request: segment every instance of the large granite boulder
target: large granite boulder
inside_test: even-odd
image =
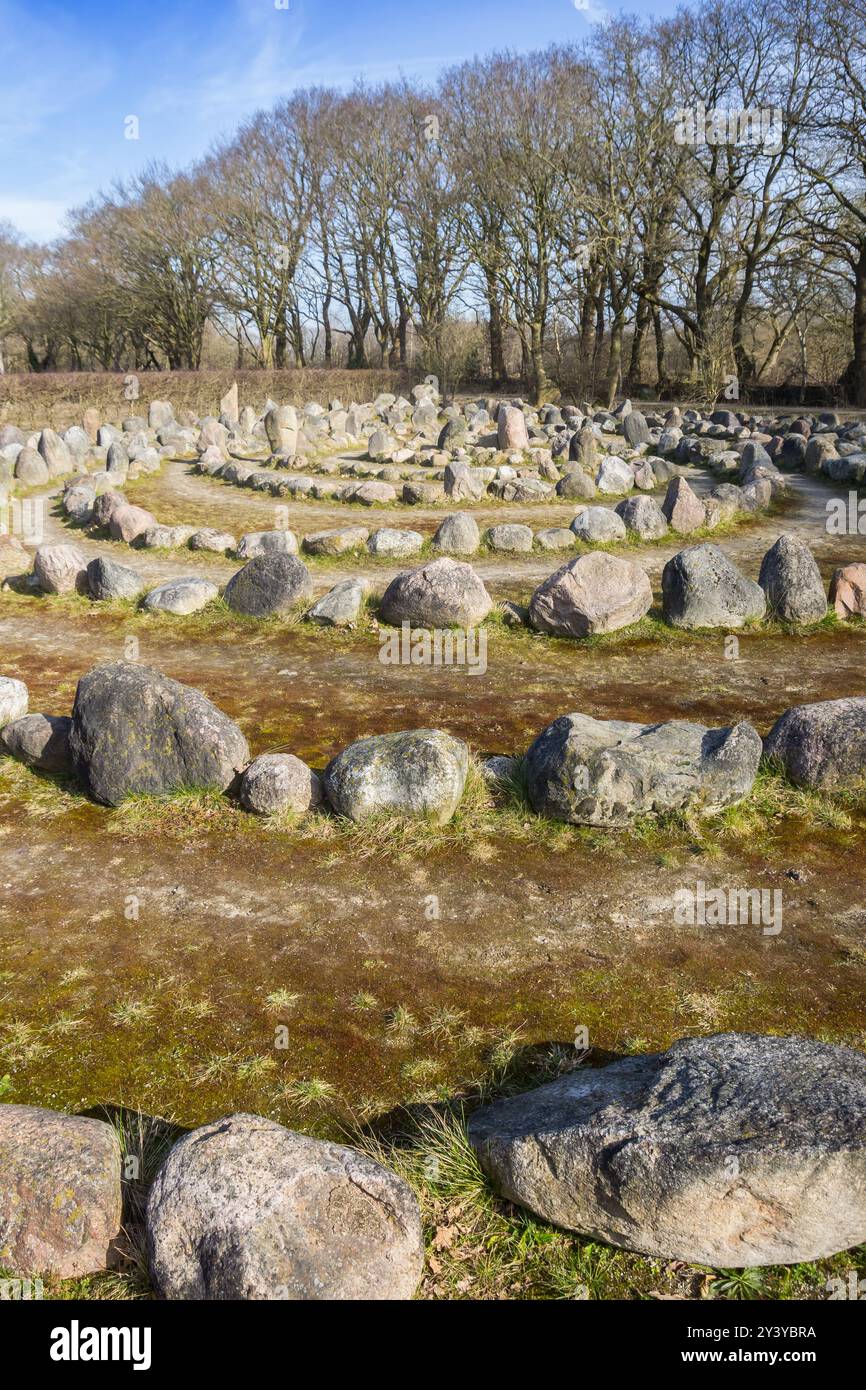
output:
[[[180,683],[147,666],[121,662],[95,667],[79,681],[73,708],[70,745],[74,769],[91,796],[98,801],[115,807],[129,794],[167,795],[190,788],[226,790],[249,761],[249,749],[240,728],[198,691]]]
[[[716,544],[704,543],[692,546],[680,552],[665,565],[662,576],[663,611],[665,620],[674,626],[682,628],[741,627],[746,623],[764,617],[767,599],[761,586],[742,575]]]
[[[311,593],[312,585],[310,574],[303,562],[292,554],[266,553],[252,559],[228,581],[224,593],[224,598],[229,607],[239,613],[260,618],[287,613]]]
[[[480,544],[480,535],[478,525],[474,518],[468,512],[458,512],[444,517],[432,539],[432,545],[443,553],[457,555],[471,555],[478,551]]]
[[[579,1068],[541,1087],[482,1108],[470,1119],[469,1136],[483,1166],[501,1193],[556,1226],[653,1257],[723,1267],[745,1267],[819,1260],[866,1241],[866,1058],[860,1051],[797,1038],[726,1034],[678,1041],[667,1052],[621,1058],[604,1067]]]
[[[630,497],[618,504],[615,510],[622,519],[627,529],[643,541],[663,538],[668,532],[668,523],[659,505],[653,498],[646,496]],[[626,418],[626,424],[632,417],[631,415]]]
[[[578,637],[610,632],[636,622],[648,612],[652,604],[652,590],[647,574],[633,561],[598,551],[577,557],[549,576],[535,591],[529,605],[530,624],[540,631]]]
[[[462,795],[468,768],[468,748],[463,742],[440,730],[421,729],[362,738],[337,755],[327,767],[324,776],[325,791],[329,802],[337,813],[356,821],[381,813],[426,819],[436,824],[444,824],[451,819]]]
[[[625,825],[641,814],[672,811],[695,807],[705,812],[717,811],[750,793],[763,751],[757,731],[744,722],[728,728],[714,729],[680,720],[654,724],[598,719],[577,713],[562,716],[545,728],[528,750],[524,765],[529,799],[537,813],[577,824]]]
[[[469,564],[442,555],[414,570],[398,575],[387,587],[380,603],[380,616],[385,623],[397,625],[407,621],[416,626],[437,627],[459,626],[472,627],[486,619],[493,605],[483,581]]]
[[[42,771],[54,774],[65,774],[73,770],[69,742],[71,719],[65,716],[55,716],[32,713],[23,716],[6,724],[0,733],[0,748],[6,753],[38,771]]]
[[[780,764],[788,778],[798,786],[810,788],[826,788],[860,784],[866,776],[866,698],[857,696],[811,703],[793,707],[784,712],[773,726],[764,743],[765,757]]]
[[[192,1131],[175,1145],[153,1182],[147,1205],[147,1234],[150,1269],[156,1289],[163,1298],[191,1300],[387,1300],[411,1298],[423,1271],[423,1243],[419,1208],[412,1190],[400,1177],[354,1149],[290,1131],[266,1118],[237,1113]]]
[[[86,569],[87,588],[91,598],[97,601],[109,601],[119,599],[133,599],[141,593],[145,586],[143,578],[133,569],[107,557],[98,557],[88,563]]]
[[[594,544],[625,540],[627,536],[626,526],[621,516],[613,508],[598,506],[590,506],[581,511],[570,524],[570,528],[581,541]]]
[[[121,1152],[114,1127],[101,1120],[69,1115],[29,1105],[1,1104],[0,1109],[0,1266],[16,1277],[48,1272],[60,1278],[73,1278],[105,1270],[111,1247],[121,1231]]]

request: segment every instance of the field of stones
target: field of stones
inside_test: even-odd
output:
[[[157,398],[95,410],[64,431],[0,424],[0,1281],[38,1280],[46,1298],[828,1299],[866,1275],[865,783],[866,421],[851,413],[762,414],[740,407],[545,405],[466,395],[446,403],[430,379],[370,401],[241,401],[236,385],[203,417]]]

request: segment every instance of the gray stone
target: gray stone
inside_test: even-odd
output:
[[[456,625],[470,628],[483,621],[492,608],[492,601],[481,579],[469,564],[442,555],[419,568],[399,575],[389,584],[381,600],[380,611],[383,622],[399,625],[404,620],[418,626],[445,627]]]
[[[14,470],[14,477],[25,487],[45,485],[49,480],[49,471],[45,460],[37,450],[25,446],[20,450],[15,461]]]
[[[656,724],[599,720],[577,713],[559,717],[540,734],[528,751],[524,764],[530,801],[538,813],[574,823],[624,825],[640,814],[681,810],[696,804],[704,813],[717,810],[748,795],[757,773],[762,750],[761,739],[750,725],[741,723],[729,728],[715,729],[679,720]]]
[[[528,553],[532,551],[533,541],[533,533],[530,527],[516,523],[505,523],[489,528],[485,534],[485,541],[490,550],[511,553]]]
[[[484,495],[484,484],[475,472],[462,462],[455,462],[447,464],[444,473],[444,490],[446,495],[454,501],[471,500],[478,500]]]
[[[304,552],[315,555],[337,556],[365,546],[369,536],[369,530],[359,525],[325,530],[307,535],[302,540],[301,547]]]
[[[323,795],[320,778],[303,762],[292,754],[275,753],[261,755],[252,761],[242,776],[239,788],[239,799],[244,808],[257,814],[269,815],[287,812],[303,815],[322,803]]]
[[[44,429],[39,436],[38,450],[45,461],[50,478],[57,478],[75,470],[75,463],[70,449],[60,436],[50,429]]]
[[[584,508],[572,522],[570,528],[579,540],[589,543],[615,542],[626,539],[627,533],[625,524],[617,512],[610,508],[598,506]]]
[[[431,545],[445,553],[455,555],[470,555],[476,553],[480,545],[480,535],[478,526],[474,518],[468,512],[457,512],[444,518],[433,537]]]
[[[827,610],[827,601],[819,568],[811,551],[804,542],[789,534],[783,534],[763,557],[758,581],[766,594],[768,610],[783,622],[798,624],[815,623],[824,618]]]
[[[409,1185],[374,1160],[348,1147],[298,1134],[262,1117],[237,1113],[192,1131],[176,1144],[153,1182],[147,1205],[147,1233],[150,1268],[157,1291],[163,1298],[183,1300],[281,1300],[300,1301],[391,1300],[412,1298],[423,1269],[423,1238],[418,1203]]]
[[[577,557],[552,574],[535,591],[529,605],[530,624],[538,630],[575,637],[581,637],[613,631],[638,621],[648,612],[652,602],[652,591],[647,574],[633,561],[598,551]]]
[[[263,554],[298,554],[298,542],[294,533],[287,529],[276,530],[248,533],[241,538],[237,546],[237,554],[239,559],[250,559]]]
[[[662,576],[663,610],[666,621],[679,628],[740,627],[747,622],[762,618],[767,607],[763,588],[740,573],[716,544],[704,543],[690,547],[676,555],[665,565]]]
[[[440,730],[421,729],[375,736],[358,740],[334,758],[325,770],[324,781],[328,801],[338,814],[357,822],[381,813],[425,819],[442,826],[451,819],[462,795],[468,768],[468,748],[463,742]]]
[[[640,411],[632,410],[625,418],[623,422],[623,434],[627,442],[632,448],[636,448],[643,444],[649,443],[651,438],[650,431],[645,418]]]
[[[70,744],[75,771],[94,800],[114,806],[132,793],[164,796],[189,788],[227,789],[249,761],[249,750],[239,727],[198,691],[142,664],[118,662],[95,667],[79,681],[73,709]]]
[[[424,536],[416,531],[385,527],[375,530],[369,537],[367,543],[368,550],[372,555],[405,558],[418,554],[424,544]]]
[[[653,1257],[726,1268],[813,1262],[862,1243],[866,1237],[866,1057],[859,1051],[798,1038],[726,1034],[681,1040],[664,1053],[623,1057],[604,1067],[580,1068],[527,1093],[501,1100],[473,1114],[468,1133],[483,1166],[503,1196],[561,1228]]]
[[[141,547],[149,549],[174,549],[186,546],[196,529],[189,525],[179,525],[173,526],[155,525],[144,532],[140,539]]]
[[[567,500],[588,500],[595,496],[597,490],[592,478],[580,469],[565,473],[556,485],[556,494]]]
[[[144,610],[155,612],[160,611],[180,615],[186,615],[199,611],[218,596],[219,591],[216,585],[203,577],[190,576],[169,579],[148,592],[143,602]]]
[[[570,528],[562,527],[554,527],[550,528],[544,528],[536,532],[534,537],[535,543],[540,550],[555,552],[573,549],[576,543],[576,536]]]
[[[263,554],[250,561],[228,581],[224,594],[225,601],[234,611],[251,616],[262,617],[287,613],[310,594],[312,585],[309,572],[299,557],[282,554]]]
[[[63,509],[72,521],[81,525],[87,525],[92,521],[96,502],[96,489],[90,484],[81,483],[66,489],[63,495]]]
[[[131,599],[137,597],[145,587],[144,579],[133,569],[107,557],[98,557],[88,563],[86,568],[87,588],[91,598],[97,601],[108,601],[118,599]]]
[[[294,455],[297,449],[298,433],[298,424],[296,411],[292,406],[284,405],[268,410],[264,418],[265,433],[272,450],[275,454]]]
[[[235,550],[237,545],[236,538],[231,534],[215,528],[206,527],[195,531],[190,537],[188,542],[190,550],[211,552],[221,554]]]
[[[25,715],[5,725],[0,734],[0,742],[5,752],[37,770],[64,775],[72,770],[69,746],[70,717],[34,713]]]
[[[647,495],[627,499],[616,506],[616,512],[622,519],[627,529],[643,540],[661,539],[668,533],[668,523],[658,503]],[[629,415],[625,423],[633,417]]]
[[[629,463],[616,457],[608,457],[602,461],[595,480],[597,489],[602,493],[615,495],[630,492],[634,485],[634,469]]]
[[[121,1232],[121,1151],[113,1126],[98,1119],[68,1115],[34,1106],[3,1103],[0,1107],[0,1259],[13,1276],[24,1277],[37,1273],[50,1273],[59,1278],[73,1278],[105,1270],[111,1247]]]
[[[355,626],[360,616],[368,590],[368,582],[363,578],[350,578],[337,583],[323,596],[315,602],[305,615],[306,619],[321,625],[345,628]]]
[[[788,778],[798,786],[817,789],[861,784],[866,775],[866,697],[848,697],[796,706],[788,710],[775,722],[763,745],[766,757],[779,763]]]

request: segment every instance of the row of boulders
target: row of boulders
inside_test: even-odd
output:
[[[561,1228],[649,1256],[729,1268],[805,1262],[828,1257],[866,1241],[866,1057],[858,1051],[799,1038],[732,1033],[679,1040],[665,1052],[621,1057],[603,1067],[579,1067],[544,1085],[485,1105],[471,1115],[467,1134],[482,1166],[500,1195]],[[416,1291],[424,1268],[422,1221],[416,1196],[403,1178],[356,1149],[311,1138],[254,1115],[235,1113],[190,1131],[173,1146],[149,1189],[145,1217],[148,1266],[155,1293],[167,1299],[248,1300],[407,1299]],[[116,1130],[103,1120],[9,1103],[0,1107],[0,1253],[5,1267],[20,1278],[42,1272],[72,1278],[105,1269],[117,1247],[123,1211],[121,1149]]]
[[[828,602],[819,568],[806,543],[786,533],[764,554],[757,583],[741,573],[720,547],[707,541],[688,547],[669,559],[662,572],[662,614],[665,621],[681,629],[738,628],[768,616],[791,625],[815,624],[825,618]],[[537,587],[526,609],[512,603],[505,605],[510,622],[525,622],[538,631],[577,638],[612,632],[641,620],[652,608],[653,594],[648,575],[637,561],[596,549],[566,562]],[[494,603],[480,575],[467,562],[442,554],[412,570],[401,572],[388,584],[379,603],[379,616],[385,624],[471,628],[485,620]],[[313,580],[305,563],[281,542],[290,532],[257,533],[257,552],[226,584],[222,598],[238,614],[260,618],[288,615],[310,598]],[[137,599],[147,586],[134,569],[104,556],[87,562],[76,546],[62,543],[41,546],[35,554],[32,583],[44,593],[85,593],[95,600]],[[142,602],[145,610],[187,614],[197,611],[220,596],[217,585],[197,575],[167,580],[146,594]],[[354,626],[369,592],[369,580],[355,576],[341,581],[305,612],[311,621],[338,626]],[[830,602],[839,617],[865,616],[866,566],[854,564],[835,570],[830,587]],[[457,551],[471,543],[472,519],[458,513],[440,527],[438,549]],[[583,539],[583,512],[571,527],[572,538]],[[322,533],[329,544],[342,540],[333,533]]]
[[[424,1253],[419,1205],[411,1187],[393,1171],[354,1148],[311,1138],[260,1116],[236,1113],[189,1132],[174,1145],[156,1175],[148,1193],[145,1220],[149,1272],[156,1294],[167,1299],[406,1299],[412,1297],[423,1272]],[[18,1277],[42,1272],[68,1279],[110,1268],[120,1244],[123,1203],[122,1153],[117,1130],[104,1120],[22,1105],[0,1104],[0,1264]]]
[[[28,713],[27,689],[21,681],[0,677],[0,748],[39,771],[73,773],[94,800],[115,807],[131,794],[165,796],[192,788],[232,792],[246,809],[262,814],[307,813],[327,804],[337,815],[356,821],[384,813],[443,824],[452,818],[463,794],[471,757],[466,743],[441,730],[420,729],[363,737],[331,759],[321,778],[291,753],[265,753],[252,760],[241,728],[201,693],[146,666],[121,661],[96,667],[79,680],[71,717]],[[640,814],[685,810],[716,811],[749,795],[762,758],[781,769],[797,786],[825,788],[857,786],[866,772],[866,697],[853,697],[798,706],[782,714],[764,741],[747,722],[718,730],[678,719],[654,724],[598,719],[577,713],[560,716],[540,733],[522,760],[528,798],[537,813],[570,823],[624,825]],[[484,769],[495,781],[515,775],[517,762],[500,758]]]

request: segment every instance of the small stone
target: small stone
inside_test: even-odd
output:
[[[321,803],[323,796],[320,778],[304,763],[292,754],[264,754],[253,760],[242,776],[239,789],[239,799],[244,808],[257,814],[269,815],[287,812],[302,814],[309,812]]]

